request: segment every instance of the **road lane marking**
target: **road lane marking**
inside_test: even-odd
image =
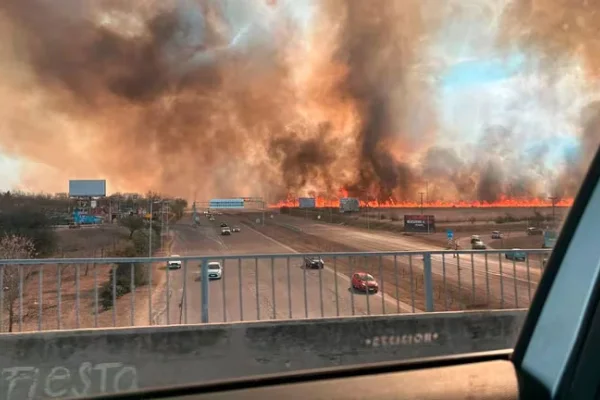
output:
[[[302,254],[291,247],[284,244],[262,233],[255,229],[248,226],[248,230],[249,229],[253,231],[274,243],[287,249],[296,254]],[[324,269],[344,280],[348,283],[351,283],[351,279],[347,276],[339,272],[335,271],[329,267],[325,266]],[[413,313],[413,306],[398,300],[401,310],[404,308],[404,310]],[[390,294],[385,296],[383,296],[386,302],[390,303],[392,305],[397,305],[396,299],[392,299]],[[422,313],[423,311],[415,307],[414,309],[414,313]],[[381,293],[378,293],[373,296],[382,297]]]

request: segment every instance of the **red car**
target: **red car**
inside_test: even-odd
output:
[[[366,292],[374,293],[378,293],[378,284],[374,277],[368,273],[362,272],[357,272],[352,275],[351,284],[353,289]]]

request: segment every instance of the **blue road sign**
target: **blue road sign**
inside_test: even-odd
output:
[[[447,230],[447,238],[449,239],[453,239],[453,231],[451,230]]]
[[[244,200],[240,198],[236,199],[211,199],[209,203],[209,209],[237,209],[244,208]]]

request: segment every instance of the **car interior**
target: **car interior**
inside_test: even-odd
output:
[[[575,399],[580,400],[600,398],[600,311],[597,306],[600,299],[600,247],[598,243],[600,224],[600,152],[597,152],[560,233],[533,300],[519,338],[514,348],[499,351],[443,357],[298,372],[240,379],[92,397],[90,399],[232,399],[373,399],[382,400],[415,399],[423,400],[446,399]]]

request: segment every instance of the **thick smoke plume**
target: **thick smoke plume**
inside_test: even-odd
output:
[[[547,148],[528,149],[528,158],[513,149],[523,138],[512,121],[486,121],[477,140],[463,139],[459,131],[452,146],[445,142],[434,78],[439,68],[428,65],[429,49],[449,20],[460,18],[462,3],[458,2],[448,12],[438,2],[377,0],[199,1],[3,0],[0,4],[0,68],[0,150],[27,159],[34,168],[26,178],[33,189],[61,191],[69,178],[106,177],[113,191],[161,191],[185,197],[196,191],[198,198],[250,195],[261,195],[273,199],[311,193],[334,196],[343,187],[353,195],[380,199],[413,200],[426,182],[433,198],[493,201],[504,195],[527,197],[545,196],[556,187],[556,171],[542,166]],[[588,109],[583,138],[597,144],[597,105]],[[561,195],[572,195],[579,183],[567,170],[559,186]],[[516,21],[524,12],[517,9],[505,18]],[[579,172],[585,163],[578,157],[572,166]],[[510,25],[515,32],[524,32],[518,24]],[[462,119],[471,117],[467,108]]]
[[[589,85],[597,88],[600,76],[600,44],[598,37],[600,22],[600,2],[593,0],[519,0],[511,3],[504,14],[501,40],[505,46],[520,46],[538,55],[544,71],[554,78],[564,74],[566,64],[573,59],[580,60]],[[580,117],[580,152],[568,156],[566,167],[560,174],[554,191],[558,195],[568,195],[576,192],[591,160],[600,145],[600,102],[597,96],[591,99],[583,99],[586,104],[582,107]]]

